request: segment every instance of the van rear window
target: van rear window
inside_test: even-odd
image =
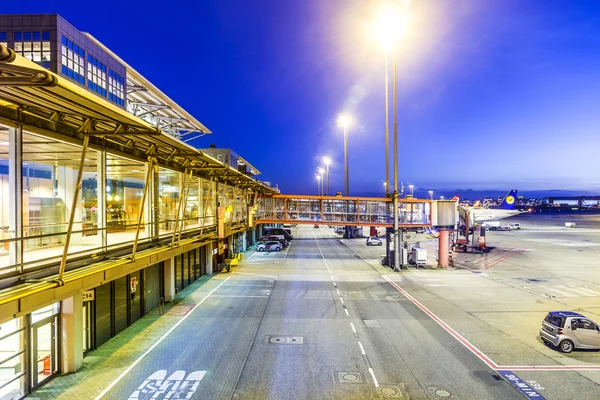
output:
[[[561,327],[562,328],[564,327],[565,319],[565,318],[558,316],[553,316],[552,314],[548,314],[545,319],[545,323],[546,322],[555,326]]]

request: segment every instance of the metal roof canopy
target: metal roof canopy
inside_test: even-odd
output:
[[[199,174],[261,193],[269,194],[275,191],[174,137],[166,134],[160,129],[135,116],[62,77],[17,54],[11,49],[0,44],[0,116],[9,126],[19,122],[30,132],[43,134],[54,133],[55,139],[80,144],[86,134],[91,135],[90,145],[98,149],[108,149],[131,156],[141,161],[146,161],[148,157],[155,157],[160,165],[183,171],[187,168],[195,171]]]
[[[127,71],[127,87],[131,89],[127,94],[129,104],[133,104],[136,111],[134,114],[140,117],[149,114],[153,116],[156,120],[156,126],[162,129],[163,131],[183,140],[187,141],[212,132],[138,72],[88,32],[83,33],[104,51],[123,65]],[[183,136],[188,136],[184,140]]]

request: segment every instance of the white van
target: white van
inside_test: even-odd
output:
[[[506,226],[508,230],[514,230],[521,229],[521,228],[519,223],[509,223],[511,224],[507,224],[507,226]]]

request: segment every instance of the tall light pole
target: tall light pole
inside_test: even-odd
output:
[[[338,123],[343,127],[344,131],[344,160],[345,168],[344,166],[345,171],[344,176],[345,174],[345,196],[349,196],[349,177],[348,154],[348,126],[351,121],[351,117],[347,115],[343,114],[338,117]]]
[[[326,177],[327,181],[326,190],[326,194],[328,197],[330,192],[329,187],[329,166],[331,161],[329,157],[323,157],[323,160],[326,166]]]
[[[321,176],[317,174],[316,176],[317,182],[318,196],[322,195],[321,194],[320,192],[321,188]]]
[[[399,253],[400,247],[399,235],[398,196],[398,150],[397,113],[397,90],[396,75],[397,65],[395,45],[399,38],[404,21],[393,9],[383,10],[376,22],[375,27],[376,33],[384,44],[386,51],[386,71],[387,69],[387,59],[388,49],[392,49],[393,67],[393,94],[394,98],[393,102],[394,126],[393,124],[394,168],[394,190],[393,194],[394,234],[394,269],[397,270],[400,262],[400,257]],[[388,85],[386,72],[386,105],[387,103],[387,91]],[[386,127],[388,117],[386,108]]]
[[[433,190],[429,190],[428,192],[430,196],[430,199],[433,200],[433,195],[434,191]]]
[[[411,198],[415,197],[414,196],[413,192],[414,186],[415,185],[410,184],[409,186],[411,193]]]
[[[318,169],[320,175],[321,187],[321,194],[323,197],[324,193],[324,186],[325,188],[324,179],[324,169],[320,167]]]
[[[388,87],[389,85],[388,80],[388,46],[386,46],[385,53],[385,131],[386,151],[385,160],[386,164],[385,168],[386,170],[385,193],[386,197],[390,196],[389,195],[389,126],[389,115],[388,104],[389,100]]]

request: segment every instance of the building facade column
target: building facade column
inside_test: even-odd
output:
[[[22,157],[23,149],[22,126],[16,128],[12,127],[9,128],[9,190],[10,194],[9,205],[9,238],[18,238],[20,239],[9,243],[9,265],[18,265],[22,263],[23,259],[23,242],[20,240],[23,236],[23,195],[22,176],[23,159]],[[19,270],[22,270],[22,266],[19,266]]]
[[[176,289],[175,280],[175,258],[169,258],[163,262],[164,274],[164,290],[165,302],[169,302],[175,300],[175,287]]]
[[[206,251],[204,252],[206,257],[205,261],[206,265],[206,274],[208,275],[212,275],[213,273],[213,256],[217,250],[213,249],[213,245],[212,243],[205,246]]]
[[[439,231],[439,249],[438,256],[439,260],[438,262],[440,267],[449,267],[449,231],[444,229]]]
[[[83,336],[82,297],[80,293],[61,301],[61,353],[62,360],[61,367],[61,373],[70,373],[79,370],[83,364]]]

